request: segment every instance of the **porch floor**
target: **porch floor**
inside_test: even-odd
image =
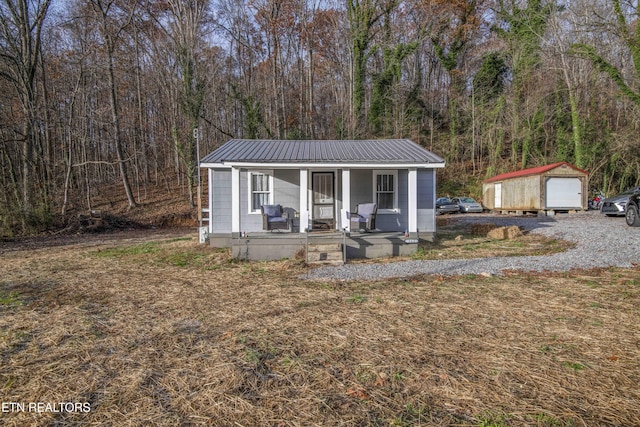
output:
[[[307,245],[328,245],[333,244],[346,245],[346,253],[347,259],[364,258],[375,258],[393,256],[407,256],[416,253],[419,239],[415,237],[407,238],[401,232],[352,232],[345,235],[340,231],[323,231],[304,233],[293,233],[287,231],[259,232],[250,233],[245,237],[232,238],[230,242],[233,256],[241,259],[252,260],[272,260],[297,257],[305,258]],[[428,240],[432,239],[432,235],[420,236]]]

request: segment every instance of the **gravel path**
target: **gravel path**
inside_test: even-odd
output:
[[[627,227],[623,217],[607,217],[596,211],[589,211],[572,214],[558,214],[552,217],[525,217],[479,214],[460,214],[458,221],[483,223],[492,222],[499,226],[508,225],[517,225],[526,231],[577,243],[575,247],[565,252],[542,256],[503,257],[445,260],[403,261],[380,264],[346,264],[342,266],[324,266],[313,270],[303,277],[310,279],[362,280],[412,276],[419,274],[457,275],[462,274],[483,274],[500,275],[506,270],[535,271],[567,271],[573,269],[604,267],[631,267],[640,261],[640,228]]]

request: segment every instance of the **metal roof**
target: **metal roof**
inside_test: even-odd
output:
[[[443,159],[408,139],[354,140],[264,140],[232,139],[202,159],[200,163],[209,164],[273,164],[277,163],[282,164],[411,164],[422,165],[431,163],[438,164],[445,164]]]
[[[559,167],[563,166],[568,167],[575,170],[580,173],[588,175],[589,173],[577,167],[566,162],[560,162],[556,163],[542,166],[534,167],[522,170],[504,173],[493,177],[482,182],[487,183],[493,182],[520,177],[540,174],[545,173]]]

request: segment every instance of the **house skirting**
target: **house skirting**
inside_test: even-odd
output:
[[[435,233],[421,233],[417,235],[406,237],[401,233],[352,233],[345,238],[341,232],[314,235],[312,232],[309,237],[302,233],[284,233],[272,232],[270,233],[257,233],[244,237],[218,234],[209,236],[211,246],[219,248],[231,248],[233,257],[245,260],[274,260],[298,257],[304,258],[307,242],[317,244],[345,243],[347,259],[392,257],[393,256],[410,256],[418,250],[418,240],[434,241]]]

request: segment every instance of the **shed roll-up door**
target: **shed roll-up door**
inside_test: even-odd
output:
[[[548,178],[546,182],[546,208],[557,208],[578,209],[582,209],[582,183],[580,178]]]

